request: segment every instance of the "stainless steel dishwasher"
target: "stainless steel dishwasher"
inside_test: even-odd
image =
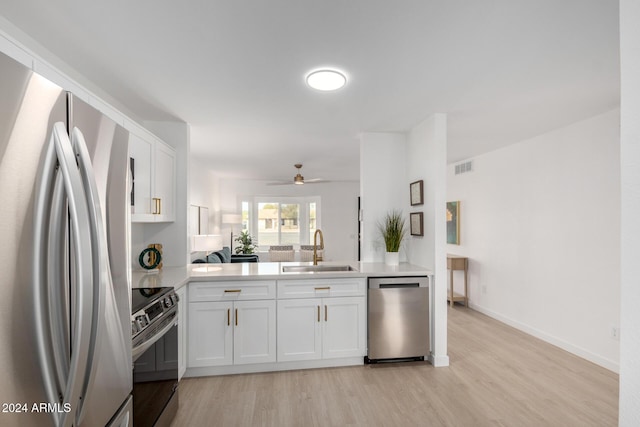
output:
[[[429,277],[391,277],[369,278],[368,283],[368,354],[365,358],[365,363],[374,363],[380,360],[399,359],[415,359],[424,360],[424,356],[428,356],[430,349],[429,292]]]

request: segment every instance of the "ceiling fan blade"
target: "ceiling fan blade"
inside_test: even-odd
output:
[[[314,178],[316,179],[307,179],[305,180],[305,184],[323,183],[326,183],[331,181],[319,178]]]
[[[291,185],[294,183],[290,181],[278,181],[276,182],[270,182],[265,184],[268,186],[286,185]]]

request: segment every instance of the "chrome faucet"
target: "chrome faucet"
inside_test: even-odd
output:
[[[318,261],[322,261],[322,255],[319,256],[317,252],[317,239],[318,233],[320,236],[320,249],[322,250],[324,249],[324,245],[323,234],[321,230],[317,229],[314,234],[314,238],[313,257],[313,265],[318,265]]]

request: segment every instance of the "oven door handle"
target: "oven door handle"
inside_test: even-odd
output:
[[[132,360],[134,361],[168,332],[171,328],[177,324],[177,312],[174,312],[171,317],[171,321],[158,332],[153,335],[150,339],[138,345],[132,349]]]

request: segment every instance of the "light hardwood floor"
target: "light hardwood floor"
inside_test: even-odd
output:
[[[449,345],[450,367],[436,368],[425,362],[382,364],[365,366],[184,379],[180,385],[180,408],[172,427],[193,426],[482,426],[616,426],[618,413],[618,375],[472,310],[457,306],[449,309]]]

